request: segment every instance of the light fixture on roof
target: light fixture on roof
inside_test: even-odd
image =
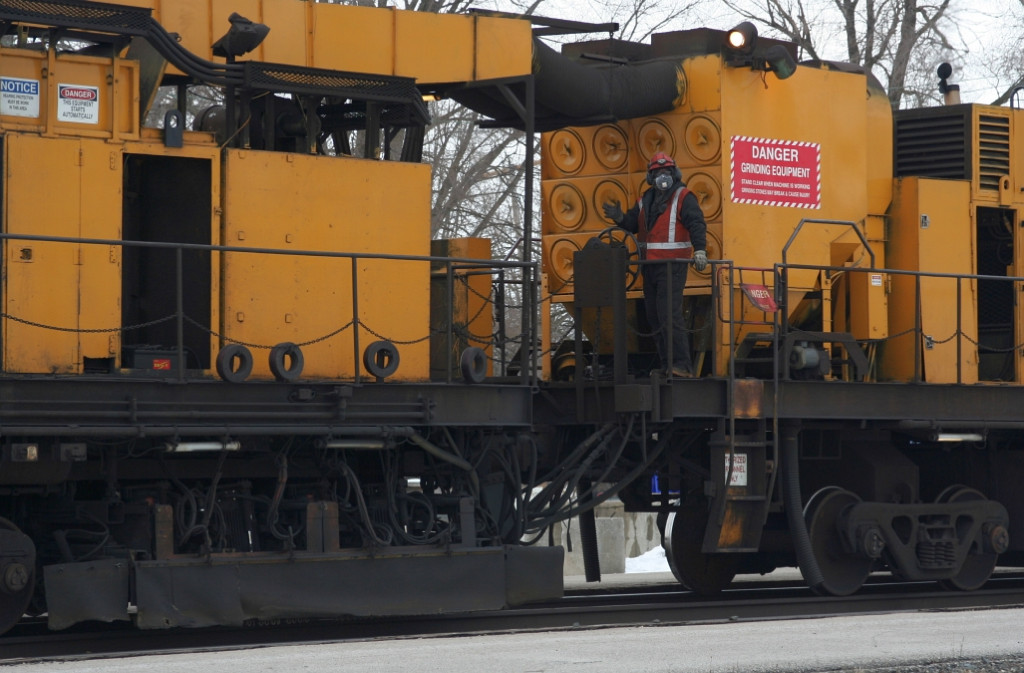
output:
[[[739,52],[751,52],[756,42],[758,33],[756,28],[750,21],[744,21],[732,29],[727,33],[727,45],[732,49]]]
[[[724,64],[731,67],[748,67],[756,71],[774,73],[778,79],[783,80],[793,75],[796,70],[795,59],[782,44],[775,44],[762,49],[757,48],[758,36],[756,27],[750,22],[744,21],[726,33]]]
[[[757,70],[761,70],[774,73],[778,79],[784,80],[793,75],[796,70],[796,64],[794,60],[787,50],[781,45],[773,45],[764,50],[760,55],[755,56],[752,67]]]

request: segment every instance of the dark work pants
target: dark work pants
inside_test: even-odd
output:
[[[683,313],[683,290],[686,280],[688,264],[666,262],[643,265],[643,288],[646,314],[654,335],[659,357],[664,368],[673,367],[692,372],[692,365]],[[668,337],[671,330],[672,338],[672,356],[670,364],[667,356],[668,350]],[[669,294],[669,274],[671,274],[671,298]]]

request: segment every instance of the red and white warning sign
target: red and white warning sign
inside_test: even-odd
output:
[[[736,203],[817,209],[821,207],[821,167],[820,144],[816,143],[738,136],[732,136],[731,141],[731,199]]]
[[[62,122],[69,122],[91,124],[99,124],[99,108],[100,96],[98,87],[73,84],[58,84],[57,119]]]
[[[727,452],[725,458],[725,474],[729,475],[729,486],[746,486],[748,483],[747,458],[747,454],[741,453],[736,453],[732,454],[732,471],[730,476],[730,456]]]
[[[775,312],[778,308],[771,292],[766,286],[759,284],[741,284],[741,288],[743,292],[755,307],[764,312]]]

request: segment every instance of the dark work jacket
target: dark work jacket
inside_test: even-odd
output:
[[[653,187],[649,188],[632,208],[626,212],[619,226],[634,234],[639,233],[639,215],[642,200],[645,220],[649,228],[665,210],[677,188],[683,184],[677,180],[670,188],[662,192]],[[688,231],[693,251],[706,250],[706,223],[695,194],[691,192],[682,199],[678,216],[679,220]]]

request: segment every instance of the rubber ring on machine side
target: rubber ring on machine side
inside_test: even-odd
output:
[[[467,383],[480,383],[485,380],[487,371],[487,357],[485,352],[480,347],[467,347],[462,353],[460,360],[461,371],[464,379]]]
[[[228,382],[236,383],[243,382],[249,375],[253,368],[253,357],[248,348],[240,344],[229,344],[220,350],[216,359],[216,369],[221,378]]]
[[[298,379],[302,372],[304,364],[304,357],[300,348],[292,342],[284,342],[272,347],[269,356],[269,367],[276,380],[280,382],[292,382]]]
[[[379,340],[368,345],[364,352],[363,363],[367,371],[376,378],[383,379],[391,375],[397,370],[400,359],[397,347],[388,340]]]

